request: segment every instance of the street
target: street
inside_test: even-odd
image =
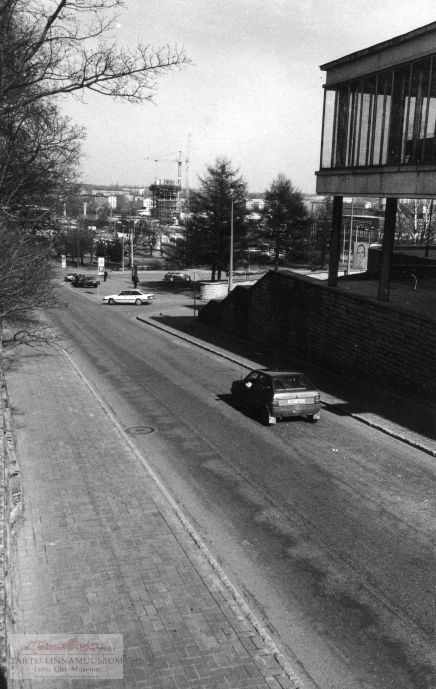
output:
[[[298,419],[267,428],[233,408],[229,396],[231,380],[246,374],[244,368],[140,322],[135,316],[150,314],[171,303],[171,297],[159,295],[152,307],[102,306],[101,295],[112,290],[110,282],[94,291],[79,292],[63,284],[62,299],[69,306],[49,312],[64,336],[70,356],[149,462],[185,514],[192,521],[218,562],[255,612],[303,670],[309,687],[344,689],[406,689],[434,687],[434,530],[435,526],[434,489],[436,472],[434,459],[349,418],[324,411],[317,426]]]

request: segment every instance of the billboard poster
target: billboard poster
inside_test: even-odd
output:
[[[353,255],[352,268],[359,270],[367,270],[367,265],[368,257],[369,243],[363,242],[354,242],[353,247]]]
[[[61,257],[61,266],[62,268],[66,268],[67,267],[66,256],[67,255],[62,254]]]
[[[98,274],[99,276],[103,276],[105,271],[105,258],[100,256],[98,258]]]

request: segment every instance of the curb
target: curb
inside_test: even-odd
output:
[[[375,415],[367,417],[361,414],[344,412],[343,415],[349,416],[358,421],[429,455],[436,458],[436,444],[415,433],[408,434],[402,427],[387,424],[382,418]],[[254,366],[244,363],[244,358],[236,358],[224,350],[206,344],[189,335],[182,334],[168,326],[165,326],[146,317],[136,316],[136,320],[140,321],[189,343],[202,349],[250,370]],[[326,408],[336,406],[335,403],[329,402],[325,400],[321,400]]]

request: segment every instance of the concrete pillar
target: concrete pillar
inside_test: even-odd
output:
[[[332,219],[332,228],[328,278],[328,285],[334,287],[337,285],[340,250],[341,231],[342,223],[343,196],[334,196],[333,200]]]
[[[389,302],[390,272],[395,234],[397,207],[398,198],[386,198],[384,229],[382,252],[382,259],[379,279],[378,292],[378,300],[384,302]]]

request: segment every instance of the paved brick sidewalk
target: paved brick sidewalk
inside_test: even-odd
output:
[[[18,459],[22,475],[23,509],[12,529],[9,575],[14,619],[10,623],[9,633],[122,634],[124,646],[124,680],[88,680],[10,681],[9,687],[88,688],[128,687],[134,689],[277,689],[303,686],[290,677],[292,672],[238,600],[191,533],[132,447],[66,358],[51,351],[33,350],[14,359],[6,376],[9,399],[14,415]]]

